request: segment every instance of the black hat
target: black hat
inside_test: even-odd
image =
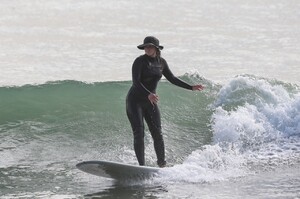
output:
[[[144,46],[148,46],[150,45],[154,46],[159,49],[162,50],[163,48],[164,47],[159,45],[159,40],[153,36],[147,36],[144,40],[143,44],[142,44],[136,47],[142,50],[146,47]]]

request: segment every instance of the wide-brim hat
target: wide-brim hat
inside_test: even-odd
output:
[[[148,36],[144,39],[143,44],[137,46],[137,48],[142,50],[146,47],[144,46],[148,46],[150,45],[154,46],[159,49],[161,50],[165,47],[159,45],[159,40],[153,36]]]

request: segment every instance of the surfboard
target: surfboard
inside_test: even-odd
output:
[[[147,166],[140,166],[121,163],[109,161],[85,161],[77,164],[76,166],[78,169],[87,173],[102,177],[109,178],[117,180],[125,180],[148,179],[156,175],[160,170],[160,168],[151,167]]]

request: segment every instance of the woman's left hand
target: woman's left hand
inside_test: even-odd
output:
[[[200,91],[204,89],[205,88],[201,85],[194,85],[193,87],[192,85],[192,90],[195,91]]]
[[[159,100],[159,99],[158,95],[154,94],[155,93],[150,93],[148,96],[148,98],[152,105],[157,104]]]

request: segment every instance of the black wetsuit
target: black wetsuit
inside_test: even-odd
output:
[[[137,58],[134,62],[132,68],[132,79],[133,83],[128,93],[126,100],[126,107],[127,115],[130,121],[134,136],[134,148],[138,161],[140,165],[145,165],[144,150],[144,117],[146,121],[154,141],[154,146],[157,157],[157,161],[158,165],[165,165],[165,156],[164,143],[161,128],[161,122],[160,113],[157,105],[152,105],[148,98],[149,93],[156,93],[157,85],[163,74],[167,80],[174,84],[183,88],[192,90],[192,86],[182,81],[173,75],[168,66],[167,62],[162,58],[154,57],[156,58],[150,57],[145,54]]]

